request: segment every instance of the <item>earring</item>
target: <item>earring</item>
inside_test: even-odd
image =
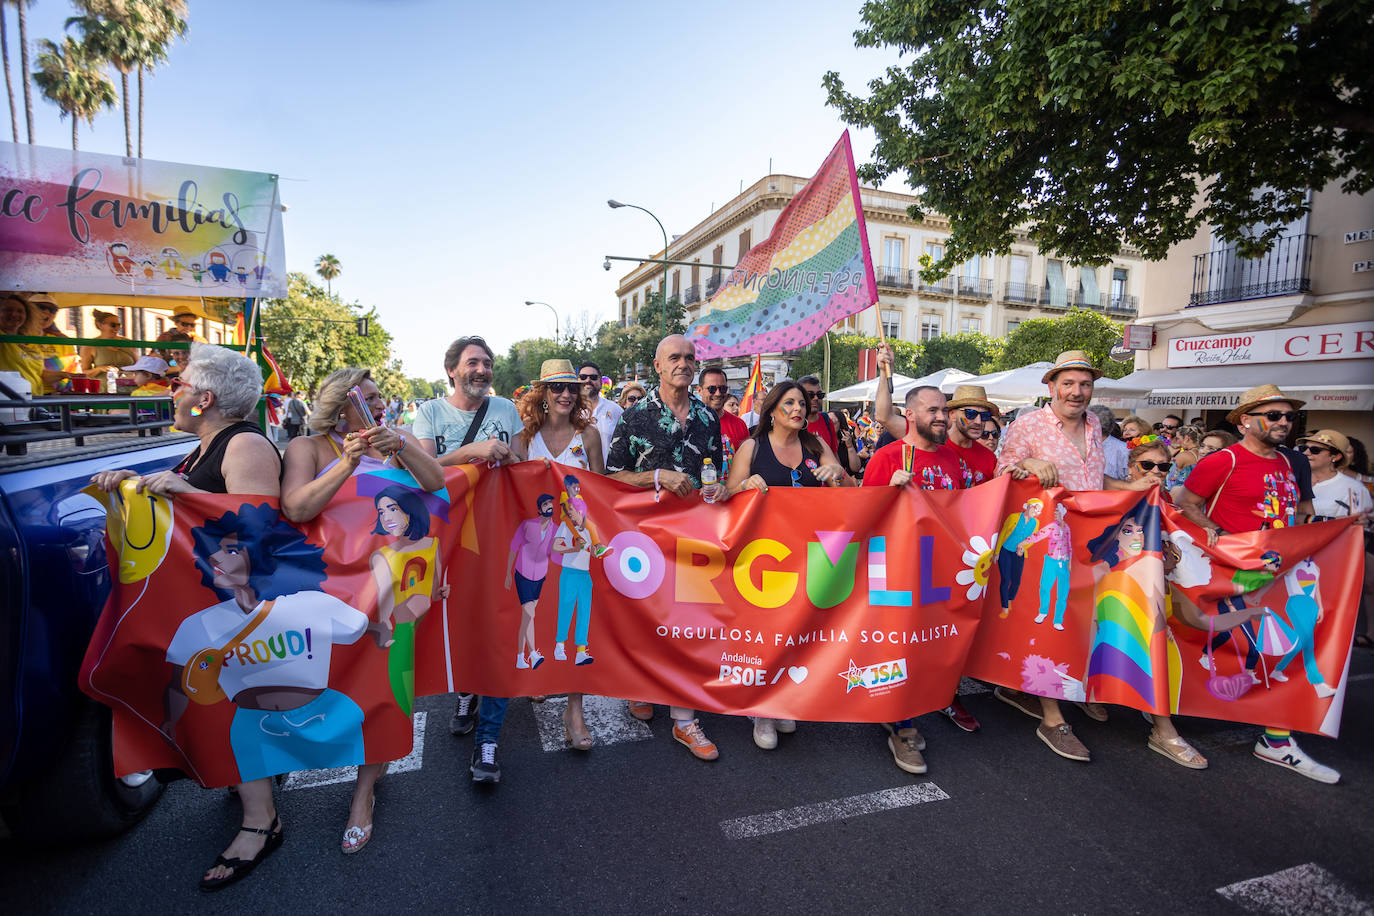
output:
[[[547,413],[549,410],[548,401],[541,402],[541,412]]]
[[[199,405],[195,405],[190,408],[189,412],[192,417],[200,417],[203,413],[203,409]]]

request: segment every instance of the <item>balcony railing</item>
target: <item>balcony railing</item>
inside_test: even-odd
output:
[[[701,288],[699,284],[695,284],[686,288],[682,301],[684,305],[690,305],[701,301]]]
[[[1003,299],[1012,303],[1022,303],[1028,305],[1037,304],[1040,300],[1040,288],[1029,284],[1016,282],[1006,282],[1004,290]]]
[[[985,300],[991,300],[993,293],[993,283],[992,279],[970,278],[959,278],[958,283],[958,296],[966,298],[973,298]]]
[[[924,280],[920,280],[918,286],[919,291],[923,293],[950,296],[954,294],[954,280],[950,277],[944,277],[937,281],[933,282],[928,282]]]
[[[1107,310],[1109,313],[1125,315],[1138,315],[1138,297],[1125,294],[1108,299]]]
[[[1268,253],[1257,258],[1241,258],[1236,246],[1211,251],[1195,256],[1193,286],[1188,306],[1196,306],[1310,292],[1312,288],[1311,267],[1313,235],[1301,234],[1279,238]]]
[[[724,274],[713,274],[707,281],[705,287],[707,297],[712,296],[724,282]]]
[[[914,288],[914,271],[906,269],[891,267],[880,267],[877,271],[877,285],[893,288],[909,290]]]
[[[1068,300],[1070,305],[1093,311],[1106,311],[1107,296],[1105,293],[1089,294],[1080,289],[1071,293]]]

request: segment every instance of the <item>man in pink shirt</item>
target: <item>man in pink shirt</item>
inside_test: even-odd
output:
[[[537,501],[538,517],[521,521],[511,540],[505,582],[505,587],[509,590],[514,583],[522,613],[518,634],[516,668],[533,670],[543,662],[544,656],[535,648],[534,633],[534,614],[547,574],[555,526],[553,522],[554,497],[546,493],[540,495]],[[525,654],[528,648],[528,662]]]

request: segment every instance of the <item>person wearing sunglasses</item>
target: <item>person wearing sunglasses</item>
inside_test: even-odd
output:
[[[1167,415],[1163,420],[1153,425],[1154,430],[1162,437],[1167,440],[1171,440],[1182,426],[1182,419],[1176,415]]]
[[[798,380],[807,393],[808,401],[808,428],[811,433],[824,442],[837,454],[839,446],[836,430],[836,422],[830,414],[822,410],[825,394],[821,387],[819,379],[812,374]]]
[[[1297,440],[1299,448],[1307,457],[1312,468],[1312,477],[1314,522],[1345,517],[1367,518],[1371,511],[1371,496],[1363,483],[1341,472],[1347,462],[1346,453],[1349,448],[1349,439],[1337,430],[1317,430]]]
[[[643,399],[646,393],[643,385],[637,381],[632,381],[625,383],[622,389],[618,401],[619,406],[624,410],[628,410]]]
[[[615,402],[602,396],[602,372],[595,363],[584,361],[577,371],[577,377],[582,387],[583,399],[590,416],[598,431],[602,452],[603,463],[609,455],[610,443],[616,426],[623,412],[623,407]]]
[[[87,345],[80,348],[82,370],[88,377],[98,378],[106,375],[110,368],[121,369],[133,364],[137,358],[133,348],[94,346]],[[117,314],[111,313],[96,309],[93,314],[98,332],[97,337],[104,340],[128,341],[129,339],[120,335],[122,323]]]
[[[950,421],[947,445],[959,459],[963,471],[964,489],[976,486],[995,477],[996,455],[982,442],[988,427],[1001,412],[989,399],[983,386],[961,385],[956,388],[953,399],[948,402]]]
[[[808,397],[805,388],[797,381],[785,380],[774,386],[765,398],[760,409],[761,419],[752,436],[742,443],[735,455],[726,486],[735,494],[749,489],[766,495],[771,487],[787,488],[854,485],[829,447],[807,429]],[[753,726],[753,740],[760,749],[769,750],[777,748],[779,733],[793,733],[797,724],[792,720],[756,717]]]
[[[698,377],[697,394],[701,399],[716,415],[720,422],[723,464],[720,470],[723,479],[727,479],[735,453],[749,436],[749,429],[739,417],[724,411],[724,405],[730,394],[727,376],[722,368],[713,366],[702,369]]]
[[[1289,526],[1299,521],[1301,496],[1295,471],[1287,455],[1278,450],[1291,433],[1304,401],[1288,396],[1272,383],[1248,389],[1226,419],[1241,430],[1241,442],[1201,458],[1179,492],[1178,504],[1185,517],[1205,530],[1209,545],[1215,545],[1220,536]],[[1253,747],[1254,756],[1328,785],[1340,781],[1339,772],[1314,760],[1302,750],[1287,729],[1266,728]]]

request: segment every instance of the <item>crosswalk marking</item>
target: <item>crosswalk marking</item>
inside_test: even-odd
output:
[[[291,772],[283,786],[285,790],[314,788],[334,784],[353,781],[357,774],[357,766]],[[421,770],[423,763],[424,735],[427,712],[415,712],[413,716],[413,747],[411,753],[402,759],[390,762],[387,772],[388,776],[404,772]]]
[[[652,739],[654,734],[648,725],[630,716],[625,700],[589,695],[583,695],[583,709],[588,729],[597,746]],[[566,697],[549,697],[545,702],[531,704],[543,750],[547,752],[563,751],[567,746],[562,718],[568,702]]]
[[[1346,884],[1316,863],[1307,863],[1267,875],[1239,882],[1217,889],[1217,893],[1250,913],[1283,916],[1294,913],[1320,913],[1324,916],[1371,916],[1374,912],[1374,904],[1362,898]]]
[[[932,782],[924,782],[869,793],[723,821],[719,825],[728,839],[745,839],[888,810],[942,800],[947,800],[951,797]]]

